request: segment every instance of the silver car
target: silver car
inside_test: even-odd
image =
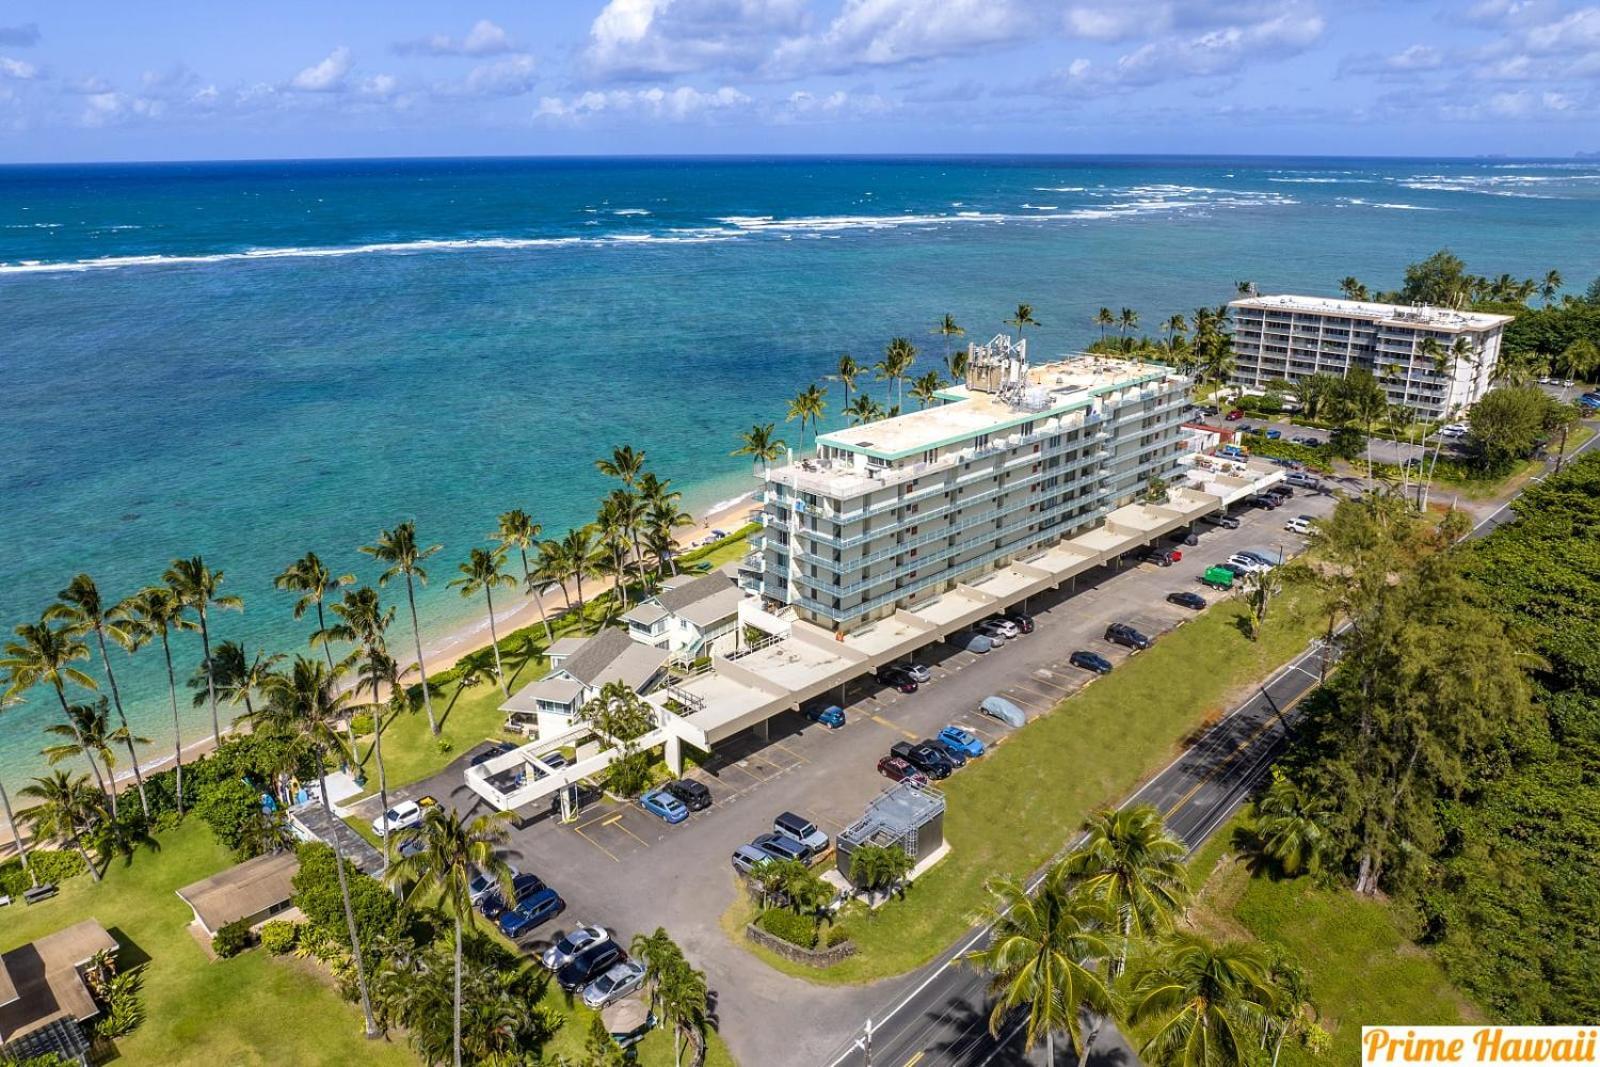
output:
[[[920,684],[927,684],[932,677],[930,668],[925,665],[907,661],[895,665],[907,673],[912,679]]]
[[[644,983],[646,967],[637,961],[626,960],[615,965],[593,981],[584,989],[582,999],[587,1006],[596,1010],[635,991]]]
[[[580,924],[564,934],[560,935],[552,945],[544,951],[540,958],[540,962],[545,969],[552,972],[559,970],[579,952],[588,947],[608,940],[610,935],[605,928],[598,926],[588,926]]]

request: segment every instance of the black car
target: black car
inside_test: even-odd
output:
[[[512,903],[522,901],[547,887],[538,876],[531,874],[517,874],[512,883]],[[479,900],[478,909],[489,921],[495,921],[506,911],[507,907],[498,889],[492,889]]]
[[[1270,487],[1265,491],[1265,495],[1282,497],[1286,499],[1290,498],[1294,495],[1294,491],[1292,487],[1285,483],[1280,483]]]
[[[1192,592],[1172,592],[1165,598],[1168,602],[1179,606],[1195,610],[1201,610],[1207,606],[1207,602],[1203,596]]]
[[[1107,627],[1104,637],[1106,641],[1136,650],[1148,649],[1151,645],[1151,639],[1127,623],[1113,623]]]
[[[679,800],[692,811],[701,811],[710,807],[713,799],[709,788],[699,781],[688,779],[679,779],[668,783],[665,787],[668,792]]]
[[[509,742],[502,741],[491,744],[487,750],[472,757],[469,762],[469,766],[478,766],[496,757],[513,751],[516,746]]]
[[[1015,625],[1022,634],[1028,634],[1033,632],[1035,624],[1033,618],[1025,612],[1013,610],[1000,617]]]
[[[1073,666],[1100,674],[1110,673],[1114,666],[1109,660],[1097,653],[1087,650],[1079,650],[1072,653],[1068,662]]]
[[[556,978],[562,989],[568,992],[576,992],[608,969],[626,958],[623,949],[612,939],[584,948],[556,972]]]
[[[1281,501],[1274,497],[1264,494],[1250,496],[1245,502],[1249,506],[1259,508],[1266,510],[1274,510],[1281,505]]]
[[[932,779],[945,779],[955,770],[955,764],[940,751],[924,743],[912,744],[904,741],[895,743],[891,748],[890,754],[905,761],[914,768]]]
[[[1163,567],[1169,566],[1178,561],[1179,555],[1172,550],[1155,547],[1151,547],[1144,550],[1139,557],[1142,561],[1150,562]]]
[[[966,753],[948,744],[939,738],[924,740],[923,744],[933,749],[946,759],[956,768],[960,768],[969,761]]]
[[[880,668],[876,673],[876,678],[879,683],[895,689],[903,693],[915,693],[918,688],[918,683],[908,672],[899,667],[891,665]]]

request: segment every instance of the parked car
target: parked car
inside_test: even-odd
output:
[[[958,748],[969,758],[981,757],[987,749],[983,741],[972,733],[952,724],[943,728],[937,738],[948,747]]]
[[[1247,498],[1245,503],[1249,506],[1267,510],[1275,510],[1282,503],[1276,498],[1267,494],[1256,494]]]
[[[891,745],[890,755],[900,758],[930,779],[941,780],[948,777],[955,770],[955,765],[942,754],[927,744],[901,741]]]
[[[1210,513],[1203,516],[1200,521],[1226,529],[1238,529],[1240,525],[1240,520],[1224,513]]]
[[[1309,534],[1312,530],[1311,522],[1305,516],[1298,516],[1287,520],[1284,526],[1286,531],[1298,534]]]
[[[959,649],[979,654],[986,653],[1003,644],[1003,638],[996,639],[975,631],[969,630],[956,632],[947,639],[948,643]]]
[[[1182,554],[1180,550],[1155,547],[1150,547],[1141,552],[1140,560],[1153,563],[1159,566],[1169,566],[1181,560]]]
[[[1220,412],[1220,408],[1214,405],[1203,405],[1199,407],[1199,411],[1204,415],[1212,417],[1217,416]]]
[[[544,887],[502,912],[497,919],[498,928],[506,936],[513,939],[520,937],[560,914],[565,909],[565,903],[556,891],[548,887]]]
[[[1249,458],[1250,453],[1248,448],[1233,444],[1228,444],[1220,447],[1216,453],[1219,457],[1237,460],[1244,460]]]
[[[1012,639],[1020,636],[1022,632],[1021,628],[1003,615],[994,615],[983,620],[977,624],[980,631],[985,633],[998,632],[1003,638]]]
[[[837,729],[843,727],[846,723],[846,717],[844,709],[837,705],[814,705],[807,706],[803,713],[806,718],[830,729]]]
[[[1226,421],[1235,422],[1241,420],[1244,416],[1242,409],[1235,408],[1229,411],[1225,416]]]
[[[1291,498],[1294,494],[1294,490],[1291,484],[1283,483],[1278,483],[1267,488],[1264,492],[1268,495],[1285,498]]]
[[[1002,617],[1010,622],[1024,635],[1033,633],[1035,625],[1032,616],[1019,610],[1011,610]]]
[[[1069,665],[1100,674],[1110,673],[1114,666],[1106,657],[1089,650],[1076,650],[1069,657]]]
[[[469,878],[469,901],[476,906],[489,893],[497,887],[497,880],[492,878],[480,869],[474,868]],[[507,864],[513,884],[520,872],[514,865]]]
[[[1221,590],[1230,590],[1238,575],[1233,568],[1226,566],[1211,566],[1201,576],[1200,581],[1207,586]]]
[[[910,780],[915,784],[924,786],[928,784],[928,778],[913,767],[906,761],[894,756],[885,756],[877,762],[877,772],[895,782]]]
[[[1291,485],[1316,491],[1322,490],[1322,482],[1314,475],[1296,470],[1286,475],[1286,482]]]
[[[1203,596],[1193,592],[1180,591],[1167,594],[1166,600],[1178,606],[1194,610],[1202,610],[1207,606],[1207,602]]]
[[[751,843],[758,850],[775,859],[805,862],[811,858],[813,851],[804,843],[785,834],[775,833],[765,833],[755,838]]]
[[[1227,564],[1242,571],[1246,574],[1250,574],[1270,569],[1267,564],[1243,553],[1236,553],[1228,558]]]
[[[1104,639],[1109,642],[1127,647],[1136,651],[1149,648],[1152,643],[1151,639],[1129,624],[1123,623],[1113,623],[1106,628]]]
[[[1023,711],[1010,701],[998,696],[988,696],[981,701],[978,709],[981,714],[994,718],[1018,729],[1026,723],[1026,717]]]
[[[510,742],[502,741],[492,743],[486,750],[472,757],[469,761],[469,766],[478,766],[496,757],[514,751],[517,746]]]
[[[626,957],[622,947],[612,939],[583,948],[556,972],[556,979],[561,988],[570,993],[577,991]]]
[[[966,754],[958,749],[947,744],[940,738],[936,736],[921,743],[931,748],[948,761],[955,770],[965,766],[968,761]]]
[[[645,811],[658,817],[670,824],[680,823],[689,817],[689,808],[666,788],[659,788],[644,794],[640,799],[639,804]]]
[[[1302,435],[1291,438],[1291,441],[1296,444],[1313,448],[1320,447],[1323,443],[1322,439],[1309,435]]]
[[[767,853],[751,845],[747,844],[738,846],[732,853],[731,862],[736,872],[742,875],[748,875],[764,864],[772,862],[772,857]]]
[[[774,831],[798,841],[805,845],[814,855],[825,851],[829,845],[829,837],[810,820],[793,812],[785,811],[775,818],[773,823]]]
[[[1271,556],[1255,550],[1241,550],[1238,555],[1246,557],[1268,568],[1276,567],[1282,563],[1282,556]]]
[[[538,761],[543,764],[551,770],[558,770],[569,766],[571,762],[564,753],[557,751],[537,756]],[[546,777],[546,772],[535,764],[534,768],[536,778]]]
[[[902,693],[913,693],[918,690],[918,682],[908,673],[892,665],[878,669],[875,676],[880,684],[888,686]]]
[[[1267,431],[1265,435],[1268,440],[1277,440],[1281,438],[1282,434],[1280,430],[1274,428]]]
[[[497,920],[501,914],[516,903],[546,888],[545,883],[536,874],[524,873],[516,876],[512,882],[511,905],[507,903],[498,887],[492,887],[478,902],[478,910],[487,920]]]
[[[663,787],[692,812],[704,811],[711,806],[713,801],[711,792],[707,786],[697,780],[689,779],[676,779]]]
[[[597,1010],[633,992],[642,986],[646,975],[645,965],[633,960],[625,960],[614,965],[585,987],[582,996],[583,1002],[592,1009]]]
[[[909,675],[920,684],[925,684],[932,680],[931,669],[925,665],[907,661],[895,665]]]
[[[430,796],[424,796],[415,801],[402,801],[372,820],[371,827],[374,834],[384,838],[388,833],[408,829],[422,823],[425,809],[436,804],[436,800]]]
[[[545,969],[553,972],[565,965],[572,957],[585,948],[609,940],[610,934],[604,927],[579,924],[556,938],[553,944],[544,950],[540,957],[540,962]]]

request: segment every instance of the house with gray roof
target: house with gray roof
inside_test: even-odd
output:
[[[667,581],[659,593],[647,598],[622,617],[633,640],[654,647],[666,649],[680,659],[690,660],[733,651],[737,647],[739,627],[739,606],[745,595],[733,577],[719,571],[703,576],[680,575]]]
[[[608,629],[579,643],[565,637],[550,649],[551,669],[547,675],[514,694],[501,708],[508,715],[507,727],[530,735],[551,736],[570,729],[580,707],[595,697],[607,682],[621,682],[643,695],[662,680],[671,651],[633,640],[626,630]]]

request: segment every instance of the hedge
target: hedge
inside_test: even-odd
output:
[[[756,925],[762,930],[791,944],[808,949],[815,948],[817,941],[817,926],[810,917],[783,908],[768,908],[757,918]]]
[[[31,866],[39,884],[59,883],[86,873],[87,868],[82,858],[77,852],[45,849],[31,849],[28,854]],[[20,898],[33,883],[17,857],[0,864],[0,895]]]
[[[225,925],[218,930],[212,940],[212,947],[217,956],[225,959],[238,954],[250,946],[252,939],[248,921],[243,918]]]

